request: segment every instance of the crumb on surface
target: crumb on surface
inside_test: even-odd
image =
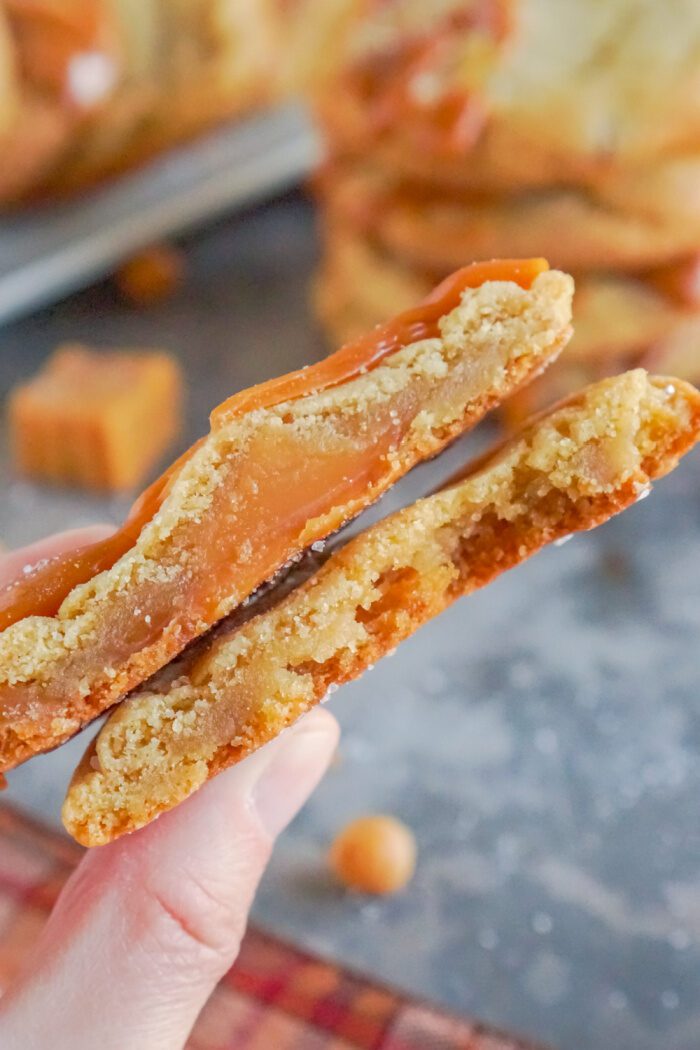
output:
[[[172,245],[160,244],[145,248],[124,262],[114,274],[114,281],[124,299],[137,306],[146,306],[158,303],[171,298],[183,284],[185,277],[185,257],[183,252]]]

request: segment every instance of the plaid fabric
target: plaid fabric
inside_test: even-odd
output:
[[[423,1004],[306,954],[258,930],[249,930],[236,965],[223,980],[203,1012],[188,1045],[188,1050],[326,1050],[527,1050],[523,1044]],[[66,878],[83,852],[72,842],[36,824],[9,806],[0,805],[0,989],[6,986],[18,970],[27,950],[36,938]]]

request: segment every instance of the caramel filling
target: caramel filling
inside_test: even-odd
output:
[[[463,153],[473,146],[484,128],[487,116],[476,89],[465,83],[465,73],[483,64],[483,57],[464,49],[470,34],[487,48],[493,48],[506,36],[509,27],[508,6],[501,0],[481,0],[464,11],[454,11],[430,31],[403,39],[391,54],[381,53],[356,64],[345,76],[346,87],[360,98],[371,136],[377,139],[396,127],[404,129],[412,135],[418,147],[434,154],[446,156]]]
[[[287,401],[315,394],[350,381],[375,368],[389,355],[415,342],[439,336],[439,320],[458,306],[462,295],[468,288],[477,288],[489,281],[511,281],[527,289],[538,275],[548,269],[548,263],[542,259],[498,260],[472,264],[447,277],[418,307],[404,312],[393,320],[376,328],[366,336],[346,345],[334,354],[316,364],[240,392],[214,410],[211,417],[212,426],[216,428],[230,419],[261,408],[269,408]]]
[[[0,591],[0,631],[28,615],[54,616],[65,598],[75,586],[86,582],[104,570],[110,568],[133,547],[143,527],[152,519],[164,500],[171,481],[185,463],[203,443],[204,439],[200,439],[161,476],[138,497],[122,527],[106,539],[51,559],[30,569]]]
[[[48,3],[44,0],[6,0],[5,5],[17,43],[19,59],[23,74],[34,87],[62,100],[83,107],[85,99],[76,98],[71,88],[71,73],[74,61],[88,55],[100,54],[114,61],[118,46],[117,38],[108,7],[102,2],[87,2],[83,0],[62,0],[58,3]]]
[[[214,498],[214,506],[192,536],[185,539],[189,580],[187,602],[179,592],[182,583],[158,583],[158,596],[149,594],[147,618],[140,622],[127,607],[113,638],[128,653],[156,638],[177,609],[182,622],[211,622],[221,601],[232,594],[244,596],[277,570],[290,545],[296,547],[308,521],[361,500],[380,474],[387,473],[386,455],[400,440],[419,407],[406,399],[383,412],[335,425],[326,436],[322,428],[302,436],[266,426],[253,436],[230,472],[231,479]],[[210,416],[213,430],[249,412],[272,407],[338,386],[376,368],[385,358],[412,343],[439,335],[439,320],[458,305],[464,291],[492,280],[510,280],[528,289],[537,275],[548,268],[544,259],[494,261],[470,265],[445,280],[419,307],[406,312],[317,364],[238,393],[218,407]],[[111,567],[132,548],[143,528],[151,521],[169,492],[171,481],[202,442],[198,442],[137,500],[123,526],[107,539],[53,559],[27,572],[0,592],[0,631],[30,615],[55,616],[70,591]],[[342,518],[328,522],[326,532],[342,525]],[[127,597],[115,598],[115,622],[120,619],[118,604]]]

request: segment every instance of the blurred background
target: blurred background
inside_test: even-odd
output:
[[[366,520],[424,494],[466,458],[541,406],[594,378],[639,365],[694,381],[700,378],[700,13],[696,0],[472,0],[172,0],[0,0],[0,388],[4,416],[0,449],[0,540],[11,549],[61,529],[123,518],[140,487],[206,430],[209,410],[228,393],[306,364],[420,298],[450,270],[477,258],[541,255],[576,276],[575,338],[558,363],[476,433],[401,483]],[[535,559],[450,610],[332,702],[344,730],[339,757],[317,794],[280,843],[254,908],[259,927],[413,995],[564,1050],[695,1050],[700,1041],[700,721],[697,698],[700,615],[700,459],[696,453],[624,517]],[[365,812],[389,812],[411,827],[419,847],[416,875],[400,895],[377,899],[344,891],[327,870],[327,847],[346,822]],[[57,829],[65,784],[86,743],[84,737],[12,773],[4,800]],[[107,422],[105,384],[132,387],[134,352],[162,421],[133,448]],[[104,444],[85,437],[87,419],[104,429]]]

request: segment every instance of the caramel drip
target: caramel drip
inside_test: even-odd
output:
[[[419,307],[405,312],[389,323],[379,326],[367,336],[347,345],[331,356],[314,365],[242,391],[220,405],[211,415],[211,429],[217,429],[244,414],[308,396],[338,386],[374,369],[388,356],[412,343],[439,335],[439,320],[459,305],[463,292],[492,280],[512,281],[528,289],[537,276],[549,267],[544,259],[497,260],[469,265],[443,281]],[[138,498],[121,528],[105,540],[56,557],[26,573],[0,592],[0,631],[29,615],[54,616],[71,590],[110,568],[132,548],[142,530],[152,519],[167,497],[172,481],[205,439],[200,439]]]
[[[488,116],[476,91],[460,83],[465,57],[462,44],[469,33],[479,34],[495,46],[506,36],[510,26],[509,6],[505,0],[480,0],[465,10],[452,12],[432,31],[399,41],[393,53],[374,55],[356,64],[344,77],[349,90],[360,97],[371,136],[376,139],[397,126],[413,136],[417,147],[435,154],[450,155],[463,153],[472,147],[480,136]]]

